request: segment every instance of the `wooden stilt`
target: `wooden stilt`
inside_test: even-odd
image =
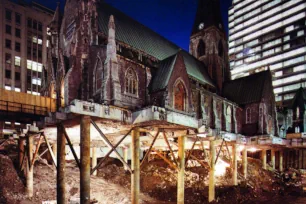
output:
[[[215,200],[215,162],[216,156],[215,145],[215,141],[210,141],[210,163],[209,180],[209,186],[208,201],[211,202]]]
[[[247,148],[244,148],[243,152],[242,153],[243,170],[243,175],[246,180],[247,177],[247,162],[248,164],[247,157]]]
[[[21,137],[20,135],[18,142],[18,154],[19,152],[18,156],[19,164],[19,168],[22,169],[23,162],[25,149],[24,150],[24,145],[25,141],[24,137]]]
[[[271,149],[271,160],[272,166],[272,170],[275,170],[275,150],[273,149]]]
[[[81,166],[80,171],[80,199],[82,204],[90,204],[90,153],[90,116],[81,116],[81,123],[80,130],[81,128],[80,147],[80,156],[81,154],[80,162]]]
[[[122,149],[124,161],[127,163],[128,163],[128,154],[129,148],[125,147],[122,148]],[[124,164],[123,167],[124,165],[124,170],[127,171],[128,171],[128,169]]]
[[[34,167],[31,165],[33,158],[33,136],[27,136],[27,146],[28,152],[27,150],[28,156],[27,154],[28,161],[26,165],[27,165],[26,183],[26,192],[29,198],[33,197],[33,171]]]
[[[267,160],[267,153],[265,149],[263,150],[262,151],[262,168],[266,170],[267,168],[266,164]]]
[[[236,186],[238,185],[237,174],[238,176],[237,172],[238,168],[237,163],[237,144],[233,144],[232,148],[233,160],[233,185]]]
[[[180,136],[178,139],[178,160],[179,168],[178,172],[177,197],[177,203],[180,204],[184,204],[184,191],[185,169],[185,138],[184,136]]]
[[[132,152],[132,166],[131,185],[131,194],[132,204],[139,204],[140,183],[140,159],[139,161],[140,155],[140,143],[139,136],[140,136],[138,128],[135,128],[132,132],[132,148],[131,146]]]
[[[57,125],[57,170],[57,203],[60,204],[65,204],[67,203],[66,196],[66,186],[65,182],[66,178],[65,177],[65,168],[66,164],[65,157],[65,141],[66,143],[63,127],[60,123],[58,124]]]
[[[279,151],[279,171],[282,172],[283,170],[283,151],[281,151],[283,150]]]
[[[97,147],[92,147],[92,167],[95,167],[97,164],[97,152],[95,151],[97,151],[96,148]],[[93,172],[92,175],[96,176],[97,174],[97,170]]]

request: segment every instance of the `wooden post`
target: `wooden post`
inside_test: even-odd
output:
[[[122,148],[122,149],[124,161],[127,163],[128,163],[128,152],[129,148],[125,147]],[[123,164],[124,170],[127,171],[128,171],[128,167],[127,169],[126,165]]]
[[[177,188],[177,203],[180,204],[184,204],[184,187],[185,181],[184,183],[185,177],[185,141],[185,137],[183,136],[179,136],[178,139],[178,157],[179,167],[178,174],[178,178],[177,183],[178,181]]]
[[[97,164],[97,151],[96,147],[92,147],[92,168],[94,168]],[[97,175],[97,170],[96,170],[91,174],[95,176]]]
[[[210,141],[210,163],[209,180],[209,192],[208,201],[211,202],[215,200],[215,164],[216,154],[215,145],[215,141]]]
[[[66,143],[63,127],[60,123],[58,124],[57,125],[57,203],[60,204],[65,204],[67,203],[66,196],[66,188],[65,179],[66,181],[65,174],[65,167],[66,163],[65,158],[65,141]]]
[[[302,169],[303,167],[302,168],[303,164],[303,150],[299,150],[299,169]]]
[[[29,198],[33,197],[33,172],[34,166],[31,165],[33,158],[33,136],[27,136],[27,144],[28,152],[27,150],[28,156],[28,160],[26,166],[27,166],[26,183],[26,191]]]
[[[80,154],[81,156],[80,161],[81,165],[80,174],[80,200],[82,204],[90,204],[90,124],[91,124],[90,120],[90,116],[81,115],[81,119],[80,130],[81,131],[80,142]]]
[[[57,144],[55,143],[53,143],[52,148],[53,154],[55,159],[56,157],[57,159]]]
[[[18,154],[19,152],[18,156],[19,164],[19,168],[22,169],[23,162],[25,149],[24,148],[24,141],[25,141],[24,137],[21,137],[20,135],[18,142]]]
[[[236,186],[238,185],[237,174],[238,176],[237,172],[238,168],[237,163],[237,146],[238,146],[237,144],[233,144],[232,148],[233,160],[233,185]]]
[[[138,128],[134,128],[134,129],[132,132],[132,143],[131,147],[132,151],[132,166],[131,185],[131,198],[132,204],[139,204],[139,200],[140,184],[140,159],[139,161],[140,155],[140,145],[139,136],[140,136]]]
[[[267,168],[266,164],[267,160],[267,154],[265,149],[263,150],[262,151],[262,168],[266,170]]]
[[[271,160],[272,166],[272,170],[275,170],[275,150],[273,149],[271,149]]]
[[[247,177],[247,162],[248,164],[247,157],[247,149],[246,146],[243,150],[242,155],[243,169],[243,175],[246,180]]]
[[[279,152],[279,171],[282,172],[283,170],[283,152],[281,149]]]

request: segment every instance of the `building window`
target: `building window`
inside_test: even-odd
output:
[[[5,72],[5,78],[10,79],[11,79],[11,71],[6,69]]]
[[[226,115],[227,113],[226,117],[226,121],[229,123],[231,123],[232,119],[232,111],[230,106],[228,106],[227,109]]]
[[[298,106],[296,109],[296,119],[299,119],[300,117],[300,110]]]
[[[15,72],[15,79],[16,81],[20,81],[21,76],[20,78],[20,72]]]
[[[251,110],[252,109],[248,108],[246,110],[246,123],[249,124],[251,123]]]
[[[6,39],[5,42],[5,47],[9,49],[11,49],[11,40]]]
[[[11,34],[11,26],[10,25],[6,25],[6,34]]]
[[[27,24],[28,28],[32,28],[32,19],[30,18],[27,19]]]
[[[38,23],[38,30],[42,32],[42,24],[40,23]]]
[[[19,42],[15,42],[15,51],[20,52],[21,48],[21,44]]]
[[[36,31],[37,27],[37,21],[34,20],[33,23],[33,29],[35,29]]]
[[[11,21],[12,19],[12,11],[7,9],[6,8],[5,13],[6,20]]]
[[[174,108],[177,110],[183,111],[185,110],[186,96],[186,90],[184,84],[180,81],[175,85],[174,90]]]
[[[15,13],[15,20],[16,24],[19,24],[20,26],[21,22],[21,15],[19,13]]]
[[[15,36],[19,38],[21,38],[21,30],[17,28],[15,30]]]
[[[21,66],[21,58],[17,56],[15,56],[15,66]]]
[[[129,94],[138,95],[138,82],[137,77],[135,72],[131,67],[127,72],[125,78],[125,92]]]
[[[204,41],[201,39],[199,42],[197,49],[198,57],[204,56],[205,54],[205,50],[206,52],[205,48],[206,49]]]
[[[218,55],[221,57],[223,57],[223,45],[221,40],[219,40],[218,47]]]
[[[10,64],[11,64],[11,54],[6,53],[5,56],[5,63]]]

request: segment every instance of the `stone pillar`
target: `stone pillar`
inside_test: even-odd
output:
[[[247,162],[248,164],[247,157],[247,148],[245,147],[242,153],[242,157],[243,167],[243,175],[246,180],[247,177]]]
[[[28,160],[26,166],[27,166],[26,183],[26,192],[29,198],[33,197],[33,168],[35,167],[31,166],[31,165],[33,158],[33,136],[27,136],[27,140]]]
[[[282,172],[283,170],[283,151],[281,151],[283,150],[279,151],[279,171]]]
[[[233,162],[233,185],[236,186],[238,185],[237,174],[238,167],[237,164],[237,146],[238,146],[237,144],[233,144],[232,148]]]
[[[275,150],[273,149],[271,149],[271,157],[272,169],[275,170]]]
[[[92,147],[92,168],[96,167],[97,163],[97,155],[96,150],[97,152],[96,147]],[[95,170],[92,175],[96,176],[97,174],[97,170]]]
[[[209,192],[208,201],[211,202],[215,200],[215,162],[216,156],[215,145],[215,141],[210,141],[210,163],[209,180]]]
[[[140,138],[139,130],[140,129],[136,128],[132,131],[132,159],[132,170],[133,172],[131,176],[131,194],[132,204],[139,204],[140,182],[140,159],[139,161],[140,155],[140,145],[139,136]]]
[[[263,150],[262,151],[262,168],[266,170],[267,168],[266,164],[267,160],[267,154],[265,149]]]
[[[80,161],[81,165],[80,172],[80,199],[82,204],[90,204],[90,123],[90,116],[81,116],[81,123],[80,127],[81,131],[80,144],[80,156],[81,154]]]
[[[185,177],[185,138],[184,136],[180,136],[178,139],[178,156],[179,168],[178,172],[177,197],[177,203],[180,204],[184,204],[184,187],[185,181],[184,183]]]
[[[65,158],[65,148],[66,140],[65,138],[63,126],[61,124],[57,124],[57,203],[60,204],[65,204],[67,203],[66,196],[66,187],[65,180],[66,182],[65,173],[65,167],[66,163]]]

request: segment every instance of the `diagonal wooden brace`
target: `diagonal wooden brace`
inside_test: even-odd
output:
[[[63,132],[67,141],[71,151],[73,155],[79,169],[81,169],[81,165],[76,153],[74,149],[70,139],[68,135],[64,126],[64,125],[61,124],[63,129]]]
[[[192,147],[189,152],[185,162],[185,165],[187,165],[187,163],[190,158],[190,156],[191,156],[195,146],[196,142],[198,141],[198,137],[196,137],[196,139],[192,146]]]
[[[93,120],[91,120],[91,122],[95,128],[96,128],[100,135],[102,139],[105,143],[111,150],[105,155],[104,159],[100,161],[98,165],[91,170],[91,174],[96,170],[111,153],[114,152],[120,161],[127,167],[130,172],[131,173],[132,173],[132,169],[131,168],[124,160],[121,156],[116,149],[120,144],[132,130],[132,129],[114,146],[112,145],[108,139],[103,133]]]
[[[42,137],[43,137],[41,133],[39,136],[38,144],[37,144],[35,152],[33,156],[33,159],[32,159],[30,168],[32,168],[36,160],[36,157],[38,153],[41,143]]]
[[[223,144],[225,140],[223,139],[219,150],[217,156],[215,160],[215,164],[216,164],[218,159],[223,146]]]
[[[175,161],[176,166],[178,166],[178,163],[173,151],[171,147],[168,139],[164,131],[163,134],[163,135],[166,143],[170,151],[173,158],[174,163]]]
[[[171,166],[170,167],[174,169],[174,170],[178,170],[179,168],[165,157],[158,151],[156,150],[152,150],[150,151],[154,152],[167,163]]]
[[[57,167],[56,160],[52,150],[49,142],[46,136],[46,135],[43,134],[44,138],[48,148],[50,154],[53,162],[54,166]]]
[[[143,158],[142,163],[141,161],[140,168],[141,168],[146,160],[146,159],[150,153],[155,142],[158,137],[158,136],[160,132],[160,130],[158,130],[155,136],[154,137],[154,138],[148,150]]]

